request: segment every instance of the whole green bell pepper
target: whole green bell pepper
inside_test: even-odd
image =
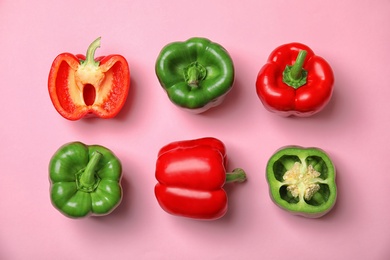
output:
[[[275,204],[287,211],[296,215],[300,215],[305,217],[316,218],[323,216],[331,210],[336,202],[337,190],[335,180],[336,173],[334,165],[328,155],[322,150],[318,148],[305,148],[297,146],[288,146],[278,150],[268,161],[266,169],[266,177],[268,182],[271,198]]]
[[[98,216],[108,214],[118,206],[122,197],[122,189],[120,183],[122,172],[121,164],[118,158],[107,148],[97,145],[88,146],[80,142],[73,142],[64,145],[54,154],[50,161],[49,167],[50,189],[51,202],[60,212],[69,217],[74,218],[84,217],[88,215]]]
[[[158,80],[172,102],[178,106],[195,113],[201,113],[211,108],[220,104],[231,89],[234,81],[234,69],[233,62],[227,51],[220,45],[205,38],[196,38],[191,38],[184,42],[174,42],[167,45],[162,49],[157,59],[155,69]]]

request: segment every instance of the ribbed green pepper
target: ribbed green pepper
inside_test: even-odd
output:
[[[54,154],[50,161],[49,168],[49,175],[51,187],[50,194],[52,203],[60,212],[69,217],[74,218],[84,217],[88,215],[92,215],[96,216],[108,214],[118,206],[122,197],[122,189],[120,183],[122,172],[121,164],[118,158],[107,148],[97,145],[88,146],[80,142],[73,142],[64,145]]]
[[[220,104],[226,95],[231,90],[234,80],[234,69],[233,62],[227,51],[220,45],[204,38],[191,38],[184,42],[174,42],[167,45],[162,49],[157,59],[155,70],[159,81],[172,102],[180,107],[191,110],[191,112],[200,113]]]
[[[334,165],[328,155],[322,150],[318,148],[306,148],[295,146],[289,146],[280,149],[269,159],[266,170],[266,177],[269,185],[270,195],[274,203],[283,209],[296,215],[300,215],[305,217],[316,218],[323,216],[331,210],[336,202],[337,190],[335,181],[336,173]]]

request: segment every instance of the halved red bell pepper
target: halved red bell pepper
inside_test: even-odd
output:
[[[48,86],[50,97],[55,108],[64,118],[71,120],[77,120],[84,117],[96,116],[102,118],[111,118],[117,115],[124,105],[127,98],[130,86],[130,72],[128,64],[125,58],[120,55],[111,55],[94,58],[95,50],[100,47],[100,36],[89,46],[86,56],[80,54],[76,55],[68,53],[63,53],[57,56],[53,62],[50,72],[48,82]]]
[[[281,46],[275,49],[270,55],[267,62],[261,69],[257,76],[256,87],[257,93],[265,108],[272,112],[275,112],[283,116],[288,116],[292,115],[302,117],[310,116],[322,110],[330,100],[333,91],[334,77],[333,72],[330,66],[323,58],[318,56],[307,46],[300,43],[289,43]]]
[[[168,213],[179,216],[197,219],[210,220],[217,219],[225,215],[228,206],[227,195],[223,187],[226,182],[242,182],[246,180],[246,173],[240,168],[236,169],[231,173],[226,173],[227,159],[225,146],[220,140],[209,137],[200,139],[174,142],[160,148],[156,165],[156,178],[159,182],[155,187],[155,194],[159,204]]]

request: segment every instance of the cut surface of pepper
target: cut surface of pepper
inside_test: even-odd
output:
[[[208,220],[212,220],[220,218],[226,214],[228,207],[228,197],[223,187],[225,183],[238,182],[242,182],[246,180],[246,174],[242,169],[238,168],[229,173],[226,172],[227,160],[225,146],[221,141],[215,138],[207,137],[201,139],[173,142],[161,148],[159,152],[156,167],[156,178],[158,182],[155,187],[155,194],[158,202],[162,209],[173,215],[195,219]]]
[[[122,175],[122,170],[120,161],[110,150],[102,146],[96,145],[86,145],[80,142],[74,142],[62,145],[51,158],[49,166],[50,196],[53,206],[66,216],[72,218],[80,218],[88,216],[98,216],[107,215],[119,205],[122,197],[122,190],[120,182]]]
[[[94,58],[96,49],[100,47],[100,37],[90,44],[85,56],[80,54],[76,55],[68,53],[63,53],[57,56],[53,63],[49,74],[48,85],[50,97],[55,108],[64,118],[71,120],[77,120],[84,117],[90,117],[111,118],[116,116],[120,111],[124,105],[127,98],[130,86],[130,72],[128,64],[125,58],[120,55],[111,55]]]
[[[336,172],[333,163],[327,154],[322,150],[318,148],[305,148],[297,146],[289,146],[280,149],[269,159],[266,170],[266,175],[271,197],[274,203],[283,209],[294,214],[312,218],[317,218],[322,216],[329,212],[333,207],[336,201],[337,193],[335,178]]]
[[[204,112],[212,107],[220,105],[228,93],[232,88],[234,80],[234,68],[232,59],[226,50],[220,45],[205,38],[194,37],[182,42],[174,42],[167,45],[162,49],[157,59],[155,68],[156,74],[161,85],[166,92],[170,100],[176,105],[189,111],[196,113],[200,113]]]
[[[334,77],[332,69],[325,59],[317,55],[306,45],[299,43],[290,43],[278,47],[271,53],[266,64],[261,69],[258,74],[256,82],[256,93],[266,109],[282,116],[287,116],[308,117],[321,111],[329,102],[333,93]]]

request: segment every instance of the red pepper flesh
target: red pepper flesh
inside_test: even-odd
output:
[[[117,115],[124,105],[127,98],[130,86],[130,72],[128,64],[125,58],[120,55],[111,55],[94,58],[95,51],[100,45],[100,37],[89,46],[86,56],[80,54],[76,55],[68,53],[63,53],[57,56],[53,62],[49,75],[48,86],[50,97],[55,108],[62,117],[71,120],[77,120],[86,117],[90,117],[111,118]]]
[[[306,45],[299,43],[289,43],[281,46],[275,49],[270,55],[267,63],[263,66],[258,74],[256,84],[256,91],[265,108],[282,116],[292,116],[305,117],[310,116],[322,110],[328,103],[332,95],[333,90],[334,78],[333,72],[330,66],[322,57],[315,55],[313,51]]]
[[[179,216],[197,219],[211,220],[220,218],[227,212],[228,204],[228,200],[227,195],[223,187],[226,182],[231,182],[235,181],[240,182],[245,181],[246,175],[242,169],[237,169],[230,173],[226,173],[227,158],[225,146],[222,142],[214,138],[209,137],[193,140],[174,142],[167,145],[160,149],[156,166],[156,178],[159,182],[155,187],[155,194],[159,204],[168,213]]]

